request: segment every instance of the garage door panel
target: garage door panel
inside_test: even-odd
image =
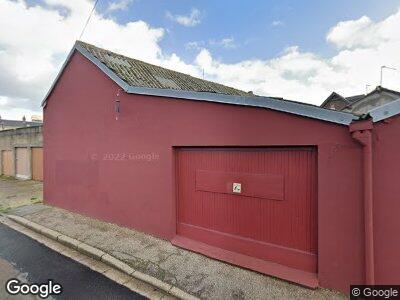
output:
[[[43,148],[39,147],[34,147],[36,148],[32,148],[32,179],[35,180],[42,181],[43,179]]]
[[[317,265],[317,255],[315,254],[290,248],[280,246],[275,244],[265,243],[251,239],[219,232],[204,228],[187,224],[180,224],[178,231],[179,235],[206,243],[218,247],[253,257],[255,257],[285,265],[295,268],[310,272],[315,272]]]
[[[254,241],[254,246],[267,244],[307,253],[316,258],[317,248],[316,169],[316,151],[312,148],[263,148],[251,149],[247,148],[231,149],[181,148],[178,154],[178,234],[184,236],[190,233],[190,238],[232,251],[243,253],[245,247],[238,247],[232,250],[234,243],[228,242],[220,245],[218,241],[222,236],[240,240],[247,239]],[[235,181],[241,184],[241,193],[235,193],[232,189]],[[212,239],[205,234],[204,230],[220,237]],[[312,266],[316,268],[316,263],[301,263],[302,266]],[[260,251],[256,251],[254,255],[259,258],[263,256]],[[292,263],[295,268],[299,266]]]
[[[28,159],[28,149],[24,147],[20,147],[22,148],[16,148],[16,177],[23,179],[28,179],[30,176],[29,164]]]
[[[194,206],[191,210],[191,215],[186,218],[187,223],[228,233],[230,234],[239,235],[251,238],[260,238],[257,229],[261,219],[260,207],[262,199],[243,197],[234,200],[230,199],[229,195],[219,194],[211,195],[205,192],[201,192],[197,201],[195,201]]]
[[[2,152],[1,150],[2,160],[2,174],[8,176],[14,176],[13,154],[14,153],[10,150],[3,150]]]

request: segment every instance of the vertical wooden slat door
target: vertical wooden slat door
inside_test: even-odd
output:
[[[24,147],[19,147],[21,148],[16,148],[16,177],[20,178],[21,179],[28,179],[30,174],[30,168],[28,158],[29,160],[28,153],[28,149]]]
[[[39,147],[34,147],[36,148],[32,148],[32,179],[34,180],[43,181],[43,148]]]
[[[13,152],[10,150],[3,150],[1,154],[2,156],[2,174],[6,176],[14,176]]]
[[[177,158],[178,207],[177,216],[177,235],[207,244],[219,248],[314,273],[317,272],[317,177],[316,152],[314,148],[216,148],[212,149],[202,148],[179,148]]]

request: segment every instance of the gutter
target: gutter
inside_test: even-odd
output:
[[[348,127],[353,138],[363,146],[363,175],[364,197],[364,224],[365,246],[365,283],[368,285],[374,285],[375,281],[374,258],[373,213],[373,167],[372,144],[372,134],[373,124],[371,120],[362,121],[353,123]]]

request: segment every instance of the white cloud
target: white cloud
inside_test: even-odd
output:
[[[336,91],[346,96],[364,93],[366,84],[374,86],[379,84],[379,71],[382,64],[400,69],[400,10],[387,18],[379,22],[374,22],[366,17],[355,20],[337,23],[327,34],[327,40],[339,49],[337,53],[331,57],[324,58],[310,52],[305,52],[295,46],[286,48],[282,54],[271,60],[260,60],[254,59],[231,64],[226,64],[213,58],[209,51],[205,49],[200,52],[196,61],[200,68],[204,68],[207,79],[214,80],[246,90],[251,90],[262,95],[280,96],[319,105],[332,91]],[[389,71],[385,73],[383,85],[394,90],[400,90],[400,71]]]
[[[39,5],[29,6],[23,0],[18,1],[0,0],[0,28],[7,28],[7,30],[0,30],[0,97],[7,97],[7,103],[0,106],[0,115],[5,116],[9,113],[13,118],[17,112],[14,107],[22,107],[29,110],[35,115],[41,112],[40,104],[41,100],[47,91],[80,32],[93,6],[93,2],[86,0],[45,0],[46,5]],[[120,24],[95,12],[82,39],[88,42],[144,60],[151,62],[158,63],[162,53],[159,43],[165,31],[161,28],[153,28],[143,21],[130,22],[125,24]],[[60,12],[65,10],[69,12],[65,15]],[[131,43],[136,40],[141,43]]]
[[[167,11],[166,13],[166,17],[171,20],[181,25],[188,27],[192,27],[197,25],[201,23],[201,13],[198,9],[194,8],[193,8],[190,13],[191,14],[185,15],[174,15]]]
[[[284,26],[284,22],[279,20],[275,20],[270,24],[274,27],[277,27]]]
[[[133,1],[134,0],[121,0],[117,1],[113,1],[109,2],[107,9],[109,11],[126,10]]]
[[[109,19],[96,15],[91,21],[86,30],[84,37],[84,39],[88,42],[107,49],[126,55],[157,64],[162,53],[161,49],[158,43],[164,35],[164,30],[160,28],[152,28],[146,23],[142,21],[130,22],[124,25],[121,25]],[[141,41],[139,42],[131,42],[133,41]]]
[[[341,49],[370,48],[376,48],[383,44],[390,43],[397,41],[400,41],[400,35],[399,31],[400,25],[400,11],[399,11],[381,22],[375,23],[368,17],[364,16],[356,20],[352,20],[340,22],[330,30],[327,36],[327,40]]]
[[[160,60],[158,64],[166,68],[175,70],[179,72],[185,73],[196,77],[200,77],[200,70],[197,66],[192,64],[188,64],[181,60],[176,54],[172,54],[171,56],[165,56]]]
[[[212,45],[222,46],[223,48],[230,49],[237,48],[237,46],[233,37],[225,37],[227,38],[223,38],[220,40],[215,40],[213,39],[209,41],[209,44]]]
[[[186,45],[199,52],[193,62],[185,62],[176,54],[166,55],[159,44],[165,34],[164,28],[155,28],[143,21],[135,21],[122,24],[96,11],[92,17],[84,35],[83,40],[114,51],[196,76],[201,77],[203,69],[206,80],[213,80],[262,95],[280,96],[310,103],[319,104],[334,90],[346,96],[365,92],[365,84],[377,85],[379,81],[379,71],[381,64],[400,68],[400,10],[382,21],[373,21],[367,17],[341,22],[332,27],[327,34],[327,41],[338,48],[332,57],[321,57],[311,52],[305,52],[295,46],[289,47],[276,57],[268,60],[254,59],[245,60],[234,63],[226,63],[214,57],[206,47],[207,43],[201,41]],[[84,24],[93,5],[93,1],[85,0],[44,0],[47,5],[37,4],[29,7],[24,1],[0,0],[0,27],[9,29],[0,31],[0,115],[4,118],[14,118],[21,119],[22,115],[38,114],[40,110],[39,104],[51,84]],[[400,75],[398,71],[386,71],[384,79],[384,86],[400,91]],[[227,37],[224,45],[234,43],[233,38]]]
[[[203,48],[205,44],[204,41],[190,41],[192,42],[187,42],[185,45],[185,49],[190,50],[199,50]]]
[[[34,114],[33,112],[37,111],[30,99],[12,98],[4,96],[0,96],[0,114],[1,118],[6,119],[16,119],[21,120],[22,116],[26,116],[30,119],[28,116]]]
[[[233,49],[238,47],[233,37],[224,37],[226,38],[218,39],[211,39],[207,42],[209,46],[214,46],[221,47],[227,49]],[[202,41],[195,41],[187,42],[185,45],[185,49],[190,50],[200,50],[204,49],[207,45],[207,43],[206,42],[201,40]]]

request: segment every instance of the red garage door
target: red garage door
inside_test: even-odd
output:
[[[316,152],[314,148],[218,148],[214,149],[202,148],[182,148],[178,151],[177,170],[178,191],[177,236],[186,238],[243,255],[272,262],[313,273],[317,271],[317,199]]]

